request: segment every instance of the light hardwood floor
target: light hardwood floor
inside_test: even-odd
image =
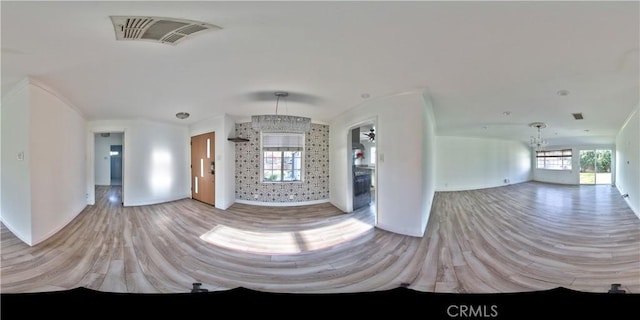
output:
[[[242,287],[266,292],[327,293],[377,291],[403,286],[427,292],[480,293],[524,292],[562,287],[589,292],[606,292],[612,283],[620,283],[630,293],[640,293],[640,222],[612,186],[566,186],[531,182],[503,187],[470,191],[436,193],[427,230],[423,238],[398,235],[374,228],[374,212],[367,208],[347,215],[329,204],[300,207],[267,208],[236,204],[224,211],[190,199],[149,206],[125,207],[120,206],[120,187],[97,187],[97,204],[88,207],[60,232],[42,243],[30,248],[12,235],[3,224],[1,230],[1,289],[4,293],[54,291],[82,287],[108,292],[157,293],[189,292],[193,282],[201,282],[203,288],[213,291]]]

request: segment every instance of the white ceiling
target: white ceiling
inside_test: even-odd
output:
[[[534,2],[434,2],[424,1],[402,2],[293,2],[137,1],[1,2],[2,93],[28,75],[58,91],[85,114],[87,120],[118,119],[137,117],[188,124],[224,113],[245,120],[252,114],[275,113],[275,90],[289,91],[291,96],[280,105],[280,112],[312,117],[314,121],[327,123],[345,111],[365,102],[364,93],[371,99],[424,89],[432,98],[439,135],[483,136],[526,140],[536,132],[527,124],[538,121],[548,123],[542,134],[554,144],[613,143],[615,135],[639,101],[639,1]],[[221,30],[205,32],[175,46],[148,42],[116,41],[110,15],[154,16],[197,20],[220,26]],[[177,120],[174,115],[182,110],[192,114],[188,120]],[[570,114],[582,111],[585,120],[577,121]],[[568,96],[556,95],[559,90],[569,90]]]

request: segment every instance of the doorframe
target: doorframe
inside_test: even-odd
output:
[[[353,181],[352,152],[353,148],[352,137],[352,130],[366,125],[373,125],[376,129],[376,136],[379,132],[378,121],[378,117],[374,116],[362,120],[358,122],[354,122],[347,126],[347,150],[346,154],[347,172],[347,186],[346,191],[347,195],[345,204],[348,212],[353,212]],[[380,169],[378,158],[376,161],[376,168],[372,177],[375,180],[373,184],[375,185],[374,192],[375,201],[374,202],[375,218],[374,225],[377,225],[378,217],[379,194],[378,196],[379,184],[378,177]],[[379,142],[376,138],[376,156],[380,154],[380,147]]]
[[[86,183],[86,191],[85,196],[87,201],[87,205],[94,205],[95,203],[95,135],[102,133],[123,133],[122,150],[122,183],[121,188],[122,205],[126,207],[126,195],[125,191],[128,174],[127,167],[127,155],[126,146],[129,143],[128,138],[127,129],[123,127],[118,127],[107,126],[103,127],[95,127],[87,130],[86,149]]]
[[[123,161],[122,157],[124,152],[123,153],[123,148],[121,144],[119,145],[110,145],[110,151],[112,151],[113,147],[120,147],[119,150],[120,154],[118,156],[120,159],[120,168],[119,173],[121,185],[122,183],[122,178],[123,170],[122,165]],[[113,174],[114,170],[113,161],[112,161],[115,156],[110,156],[110,179],[112,183],[113,178]]]
[[[598,150],[611,150],[611,181],[610,186],[616,186],[616,161],[617,159],[616,154],[616,150],[615,145],[595,145],[593,146],[586,146],[578,147],[577,151],[578,177],[578,185],[588,186],[593,185],[598,185],[596,177],[594,175],[594,184],[584,184],[580,183],[580,176],[579,178],[580,170],[580,151],[592,151],[596,152]],[[594,168],[596,172],[598,168]],[[607,185],[605,184],[599,184],[602,185]]]

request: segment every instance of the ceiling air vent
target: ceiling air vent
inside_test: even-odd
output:
[[[129,16],[110,16],[115,30],[117,40],[135,40],[156,42],[174,45],[181,41],[207,30],[217,30],[222,28],[215,25],[191,20],[169,18],[157,17]]]
[[[572,114],[575,120],[582,120],[583,118],[583,117],[582,113],[574,113]]]

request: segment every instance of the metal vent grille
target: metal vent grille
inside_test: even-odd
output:
[[[115,30],[117,40],[136,40],[156,42],[174,45],[194,35],[207,30],[217,30],[222,28],[215,25],[191,20],[157,17],[139,17],[117,16],[110,16]]]
[[[123,34],[123,38],[128,39],[135,39],[139,37],[144,29],[148,27],[153,20],[146,18],[135,18],[131,19],[126,19],[125,24],[120,25],[120,30]]]
[[[206,27],[199,25],[190,25],[188,26],[183,28],[177,31],[177,33],[186,34],[184,35],[189,35],[196,32],[206,30]]]
[[[173,21],[163,20],[158,20],[149,26],[146,30],[141,37],[143,39],[160,40],[164,38],[165,36],[169,35],[176,30],[183,27],[188,24],[186,23]]]
[[[183,35],[175,34],[170,34],[170,35],[164,38],[163,41],[164,42],[174,43],[183,38],[184,37]]]
[[[582,120],[583,118],[583,117],[582,113],[574,113],[572,114],[575,120]]]

